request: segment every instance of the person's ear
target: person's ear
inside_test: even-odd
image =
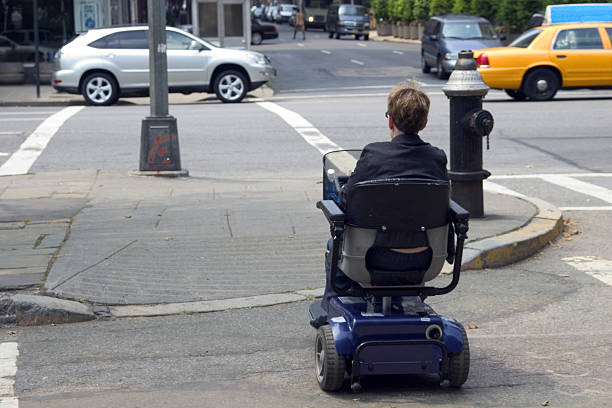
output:
[[[419,130],[419,131],[422,130],[427,126],[428,120],[426,119],[423,125]]]
[[[391,117],[392,116],[388,116],[388,126],[390,130],[393,130],[395,127],[394,123]]]

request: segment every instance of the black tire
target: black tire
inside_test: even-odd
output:
[[[346,370],[346,364],[343,356],[338,355],[334,342],[332,331],[330,325],[325,325],[318,328],[315,344],[315,372],[320,388],[325,391],[337,391],[342,387]]]
[[[248,83],[245,77],[241,72],[234,70],[227,70],[229,71],[224,71],[217,75],[214,82],[214,90],[218,98],[225,103],[239,103],[246,95],[248,91]]]
[[[449,76],[449,74],[445,72],[442,63],[442,59],[439,57],[437,61],[437,75],[438,79],[447,79]]]
[[[431,66],[427,63],[423,54],[421,56],[421,68],[423,73],[427,73],[426,74],[431,72]]]
[[[519,101],[523,101],[528,97],[520,90],[514,90],[506,89],[505,91],[507,95],[514,99],[515,100]]]
[[[340,39],[340,35],[337,31],[335,34],[335,38],[338,39]]]
[[[543,101],[552,99],[557,92],[560,86],[560,82],[556,73],[549,69],[545,68],[540,68],[532,71],[527,74],[523,81],[523,84],[521,90],[530,100],[537,101]]]
[[[262,34],[258,32],[254,32],[253,34],[252,32],[251,43],[254,45],[259,45],[262,43],[263,39],[263,38]]]
[[[469,375],[470,357],[469,344],[466,332],[463,326],[461,326],[463,345],[461,352],[457,353],[453,353],[449,355],[450,371],[450,387],[461,387],[466,381]]]
[[[119,94],[118,84],[113,76],[107,73],[101,72],[96,72],[91,74],[90,74],[83,80],[82,85],[81,92],[87,104],[95,106],[106,106],[114,104],[118,100]]]
[[[331,30],[328,35],[330,39],[332,39],[334,35],[334,34]]]
[[[369,39],[369,34],[365,34],[363,39],[365,40],[363,41],[368,41]]]

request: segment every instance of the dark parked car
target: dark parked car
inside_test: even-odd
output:
[[[482,17],[471,15],[443,14],[432,17],[425,26],[421,44],[421,66],[424,73],[430,72],[431,67],[436,67],[438,78],[442,79],[447,78],[454,68],[460,50],[476,50],[486,48],[501,47],[505,37],[498,35],[489,21]]]
[[[261,44],[263,40],[268,39],[273,39],[278,38],[278,32],[276,26],[271,24],[264,24],[260,23],[257,19],[251,19],[251,43],[255,45]]]

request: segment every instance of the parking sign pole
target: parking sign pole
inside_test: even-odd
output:
[[[39,48],[39,36],[38,13],[38,0],[33,0],[33,22],[34,40],[35,50],[34,54],[35,62],[35,72],[36,90],[36,94],[37,98],[40,98],[40,71]]]
[[[166,39],[165,0],[148,0],[148,17],[149,27],[148,40],[149,44],[150,116],[143,119],[141,129],[140,159],[138,171],[131,172],[137,175],[145,175],[175,177],[188,176],[188,171],[181,168],[178,134],[176,118],[169,115],[168,102],[167,45]]]

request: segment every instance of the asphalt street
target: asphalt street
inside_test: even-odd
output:
[[[493,174],[490,181],[518,192],[540,198],[562,208],[567,225],[564,234],[538,255],[512,266],[465,273],[456,291],[429,301],[440,314],[451,315],[468,327],[472,356],[469,380],[461,390],[442,389],[434,378],[405,377],[369,379],[362,394],[326,394],[317,387],[313,366],[314,330],[308,326],[307,302],[224,312],[166,317],[110,320],[67,325],[1,329],[0,348],[17,344],[15,391],[20,407],[206,407],[211,406],[298,407],[363,405],[389,407],[451,406],[456,407],[591,407],[612,405],[612,364],[610,338],[612,334],[612,245],[606,221],[612,210],[612,90],[561,91],[552,102],[515,102],[500,91],[490,91],[483,106],[494,114],[495,126],[490,138],[490,150],[484,151],[484,167]],[[307,31],[307,41],[291,40],[288,26],[282,25],[280,39],[255,47],[269,55],[279,70],[274,97],[266,101],[299,114],[330,141],[343,148],[359,148],[372,141],[386,140],[386,94],[395,83],[415,77],[433,101],[428,125],[421,136],[448,151],[448,102],[435,75],[420,74],[417,45],[330,39],[321,31]],[[209,103],[170,106],[170,113],[177,118],[182,162],[192,177],[232,181],[286,179],[314,187],[321,177],[320,142],[300,133],[259,101],[232,105]],[[29,170],[61,177],[62,172],[107,170],[128,171],[138,167],[140,122],[149,112],[148,106],[132,105],[127,98],[122,105],[102,108],[84,107],[65,121]],[[6,107],[0,113],[0,170],[36,127],[63,107]]]

